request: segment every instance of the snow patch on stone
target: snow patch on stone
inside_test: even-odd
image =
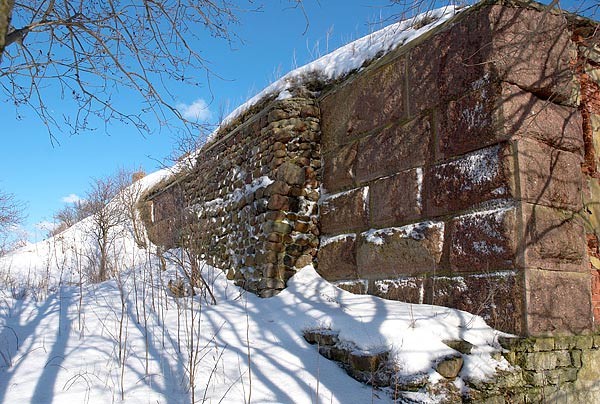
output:
[[[238,202],[247,196],[257,191],[258,189],[265,188],[275,181],[267,176],[262,176],[257,178],[250,183],[241,188],[236,189],[224,198],[216,198],[212,200],[192,205],[188,209],[199,216],[206,212],[215,213],[221,209],[224,209],[227,205]]]
[[[476,228],[482,231],[489,240],[474,240],[472,243],[473,250],[479,253],[487,255],[498,254],[505,252],[505,246],[494,243],[494,240],[500,240],[504,237],[499,230],[502,229],[506,214],[515,210],[514,202],[510,201],[503,201],[505,205],[492,209],[474,212],[455,218],[465,226],[472,228]],[[458,244],[456,247],[458,254],[467,254]]]
[[[367,212],[369,211],[369,186],[365,186],[362,191],[362,194],[364,211]]]
[[[332,243],[344,241],[348,238],[355,240],[356,238],[356,234],[354,233],[349,233],[347,234],[342,234],[334,236],[327,236],[321,237],[320,244],[321,248],[327,245]]]
[[[333,194],[328,194],[322,193],[321,197],[320,202],[328,202],[336,199],[341,197],[349,195],[358,191],[361,188],[355,188],[349,190],[340,192]],[[362,191],[361,191],[363,195],[363,199],[365,199],[367,194],[368,197],[368,187],[364,187]]]
[[[417,195],[416,199],[418,207],[422,209],[422,199],[423,179],[423,168],[419,166],[416,170],[417,180]]]
[[[440,229],[441,234],[441,238],[443,241],[444,226],[443,222],[426,221],[426,222],[415,223],[400,227],[393,227],[381,229],[371,229],[360,234],[366,239],[367,242],[377,245],[383,245],[385,242],[385,236],[390,236],[396,234],[398,234],[403,237],[411,238],[415,240],[423,240],[425,237],[425,231],[428,229],[435,228]]]
[[[460,159],[440,165],[440,168],[446,167],[450,167],[457,172],[460,177],[465,179],[461,188],[462,191],[470,191],[479,186],[492,181],[500,175],[500,151],[501,145],[495,145],[495,146],[479,150],[469,154]],[[502,187],[491,192],[495,194],[501,194],[506,190]],[[442,174],[439,173],[435,175],[440,180]]]

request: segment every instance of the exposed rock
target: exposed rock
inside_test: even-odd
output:
[[[295,164],[291,163],[284,163],[278,168],[277,175],[277,179],[285,182],[290,185],[303,185],[305,180],[305,172],[303,168]]]
[[[461,353],[466,355],[470,354],[473,347],[473,344],[470,343],[461,339],[457,340],[451,340],[443,341],[446,345],[455,350]]]
[[[462,356],[458,355],[444,358],[436,365],[436,370],[439,374],[448,379],[453,379],[457,377],[459,373],[463,366],[464,362]]]

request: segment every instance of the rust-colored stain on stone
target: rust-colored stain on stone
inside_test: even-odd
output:
[[[600,68],[600,64],[588,59],[579,52],[578,58],[575,67],[581,88],[580,110],[583,118],[583,134],[585,149],[584,163],[582,167],[583,172],[589,175],[600,179],[600,175],[598,172],[598,163],[593,142],[594,134],[591,119],[591,114],[595,114],[600,115],[600,86],[586,71],[586,67]],[[574,34],[572,40],[585,49],[589,45],[585,43],[585,38],[580,34]]]

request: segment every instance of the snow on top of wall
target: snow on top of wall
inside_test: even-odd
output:
[[[268,97],[275,96],[279,99],[286,99],[292,96],[290,89],[307,81],[317,80],[324,83],[330,82],[343,77],[350,73],[363,67],[365,63],[388,53],[398,47],[408,43],[451,18],[459,12],[456,6],[451,5],[422,13],[409,19],[392,24],[384,28],[350,43],[316,60],[290,72],[268,86],[237,108],[223,120],[219,127],[208,137],[207,141],[213,140],[221,128],[225,127],[252,107]],[[427,24],[420,26],[423,22],[432,21]]]
[[[346,233],[348,234],[343,234],[332,236],[325,236],[321,238],[320,243],[320,247],[323,247],[329,244],[337,242],[346,241],[344,240],[349,239],[353,240],[357,238],[355,233]]]
[[[360,69],[368,62],[384,55],[399,47],[404,45],[417,38],[448,20],[464,9],[453,5],[450,5],[433,10],[427,11],[416,16],[390,25],[341,47],[334,51],[314,61],[289,72],[278,80],[272,83],[230,113],[208,137],[205,144],[215,140],[220,130],[230,124],[253,107],[269,97],[275,97],[279,100],[287,99],[292,97],[291,89],[309,81],[319,81],[325,84],[341,78],[352,72]],[[186,155],[170,169],[171,175],[193,167],[202,147]],[[430,23],[422,25],[425,21]]]
[[[371,229],[361,234],[366,240],[368,242],[377,245],[382,245],[386,242],[384,236],[389,236],[397,233],[403,237],[409,237],[415,240],[423,240],[425,237],[425,230],[432,228],[437,228],[444,232],[444,222],[424,221],[426,222],[415,223],[400,227],[395,227],[380,229]]]

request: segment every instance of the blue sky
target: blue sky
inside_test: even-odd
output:
[[[231,28],[240,39],[230,47],[225,41],[208,38],[198,45],[213,71],[222,78],[212,77],[209,85],[190,88],[174,83],[171,89],[182,112],[194,104],[201,113],[201,118],[215,124],[224,111],[230,111],[261,90],[267,85],[296,66],[302,65],[350,41],[381,27],[377,22],[386,19],[400,11],[400,7],[386,7],[391,2],[383,0],[304,0],[308,21],[300,10],[289,8],[289,2],[270,0],[262,12],[240,13],[240,25]],[[3,153],[0,164],[0,189],[13,194],[27,205],[28,216],[24,227],[31,233],[31,240],[42,239],[46,231],[36,229],[35,223],[52,220],[52,215],[67,202],[84,195],[92,178],[99,178],[110,174],[120,167],[131,169],[141,167],[148,173],[160,168],[175,147],[175,136],[168,130],[148,122],[155,130],[145,137],[130,127],[117,123],[90,132],[73,135],[55,132],[58,142],[51,142],[46,129],[31,110],[19,109],[22,119],[16,119],[17,111],[5,99],[0,114],[4,127]],[[61,97],[57,94],[45,101],[50,104],[54,101],[57,117],[61,112]],[[563,8],[578,6],[580,1],[562,1]],[[122,103],[136,100],[120,99]],[[595,0],[586,0],[586,3],[593,4]]]

